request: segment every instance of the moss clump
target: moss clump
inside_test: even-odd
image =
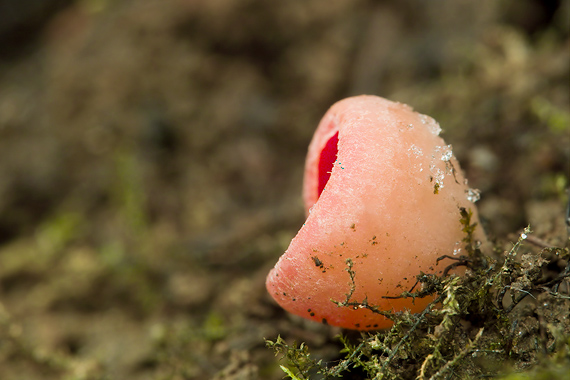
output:
[[[562,373],[570,367],[570,326],[561,324],[565,310],[570,310],[570,298],[568,294],[569,256],[568,248],[546,247],[536,253],[522,245],[530,236],[530,228],[525,228],[516,242],[497,259],[485,256],[473,236],[476,226],[471,223],[471,211],[461,210],[461,221],[464,227],[466,256],[452,258],[456,260],[444,273],[457,266],[465,266],[469,269],[465,276],[430,276],[423,274],[417,276],[418,283],[422,283],[421,292],[404,292],[400,297],[420,297],[435,294],[435,299],[421,314],[393,313],[379,310],[366,302],[353,302],[350,292],[344,302],[336,302],[339,307],[362,307],[387,316],[395,322],[391,330],[372,333],[363,333],[355,340],[341,335],[339,338],[343,348],[339,352],[341,359],[333,363],[313,359],[305,343],[289,345],[280,337],[275,341],[267,341],[267,345],[287,360],[287,366],[281,366],[286,375],[293,379],[350,377],[351,372],[370,379],[394,379],[411,378],[424,379],[475,378],[501,375],[506,372],[520,372],[534,367],[533,373],[544,377],[553,372]],[[529,378],[518,374],[505,377],[510,379]],[[566,269],[556,272],[551,271],[554,266],[561,268],[566,264]],[[526,299],[539,301],[521,305]],[[347,262],[347,271],[351,273],[351,263]],[[557,313],[552,312],[548,305],[555,309]]]

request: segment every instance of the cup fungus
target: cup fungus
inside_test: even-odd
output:
[[[309,146],[305,169],[303,194],[307,220],[267,277],[266,285],[270,294],[282,307],[290,312],[312,320],[350,329],[365,330],[388,328],[393,324],[389,319],[366,308],[338,306],[350,302],[373,305],[381,310],[421,312],[433,298],[392,298],[413,287],[420,272],[438,274],[453,261],[446,259],[436,263],[439,256],[457,254],[462,250],[464,234],[460,220],[460,208],[473,209],[473,220],[478,221],[472,196],[451,149],[439,135],[441,130],[437,122],[430,117],[414,112],[411,107],[374,96],[358,96],[339,101],[329,109],[321,121]],[[475,238],[486,239],[481,231],[477,228]]]

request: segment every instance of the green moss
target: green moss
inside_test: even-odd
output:
[[[506,253],[499,266],[493,259],[484,256],[473,237],[476,227],[471,221],[472,212],[463,209],[461,221],[464,227],[467,256],[458,258],[454,266],[463,265],[472,269],[466,276],[437,277],[421,274],[416,277],[423,286],[421,292],[404,292],[400,297],[415,297],[435,295],[436,299],[421,314],[393,313],[380,310],[366,301],[360,302],[351,301],[352,290],[344,301],[335,303],[341,307],[365,307],[373,312],[385,315],[395,322],[389,331],[362,334],[359,339],[353,340],[341,335],[339,339],[343,347],[339,353],[343,359],[334,363],[325,363],[312,359],[309,348],[303,343],[290,346],[280,337],[275,342],[267,340],[267,345],[288,361],[282,368],[291,379],[307,379],[313,374],[330,378],[342,377],[353,371],[361,371],[370,379],[390,379],[413,378],[422,379],[475,378],[499,375],[509,365],[524,357],[539,367],[545,363],[556,363],[553,367],[545,366],[542,373],[537,369],[532,375],[545,376],[564,373],[560,368],[567,369],[570,362],[568,343],[570,338],[568,333],[552,326],[542,338],[546,341],[529,344],[522,337],[527,327],[517,328],[524,325],[524,315],[513,312],[514,307],[529,295],[536,298],[531,292],[541,291],[546,296],[565,300],[569,297],[559,293],[555,285],[568,277],[569,273],[561,274],[548,283],[549,288],[540,285],[547,260],[532,260],[521,263],[514,259],[520,255],[523,244],[531,232],[529,228],[524,229],[519,238]],[[556,251],[555,257],[568,257],[568,249],[549,248],[544,251]],[[554,343],[545,355],[539,347],[553,339]],[[352,268],[352,262],[347,260],[347,270],[354,285],[355,278]],[[517,374],[507,379],[531,378]],[[510,303],[503,300],[507,295],[510,299]]]

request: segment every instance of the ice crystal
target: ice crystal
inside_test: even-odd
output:
[[[412,144],[408,151],[410,151],[416,156],[414,157],[418,157],[422,156],[423,152],[422,152],[421,148],[420,148],[414,144]]]
[[[467,196],[467,200],[473,203],[477,202],[480,198],[480,191],[477,189],[468,188],[470,189],[466,190]]]
[[[431,164],[430,167],[430,172],[432,173],[433,181],[437,187],[437,189],[442,189],[444,186],[444,179],[445,175],[444,171],[440,169],[433,164]]]
[[[433,135],[438,136],[442,130],[439,124],[431,117],[426,115],[420,114],[420,119],[422,123],[426,126]]]
[[[442,147],[442,151],[441,160],[445,162],[447,162],[451,159],[453,155],[451,143],[449,145]]]

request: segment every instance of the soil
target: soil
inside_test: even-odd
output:
[[[568,228],[565,224],[570,168],[570,1],[506,0],[429,1],[295,0],[281,2],[257,0],[131,0],[47,1],[39,7],[32,1],[1,4],[0,51],[0,379],[279,379],[286,377],[273,350],[267,348],[265,339],[306,342],[313,358],[332,364],[343,358],[340,332],[357,342],[359,334],[299,319],[280,309],[265,291],[264,278],[304,221],[300,190],[306,149],[321,116],[337,99],[367,93],[406,103],[438,120],[473,188],[480,189],[479,213],[500,259],[529,224],[533,232],[520,249],[521,268],[547,270],[555,277],[567,266]],[[560,283],[558,297],[540,292],[518,304],[512,361],[487,372],[494,375],[538,366],[537,341],[549,348],[570,336],[570,285],[567,278]],[[561,258],[548,257],[543,248],[558,247]],[[466,327],[468,340],[479,330]],[[498,338],[483,335],[482,342]]]

